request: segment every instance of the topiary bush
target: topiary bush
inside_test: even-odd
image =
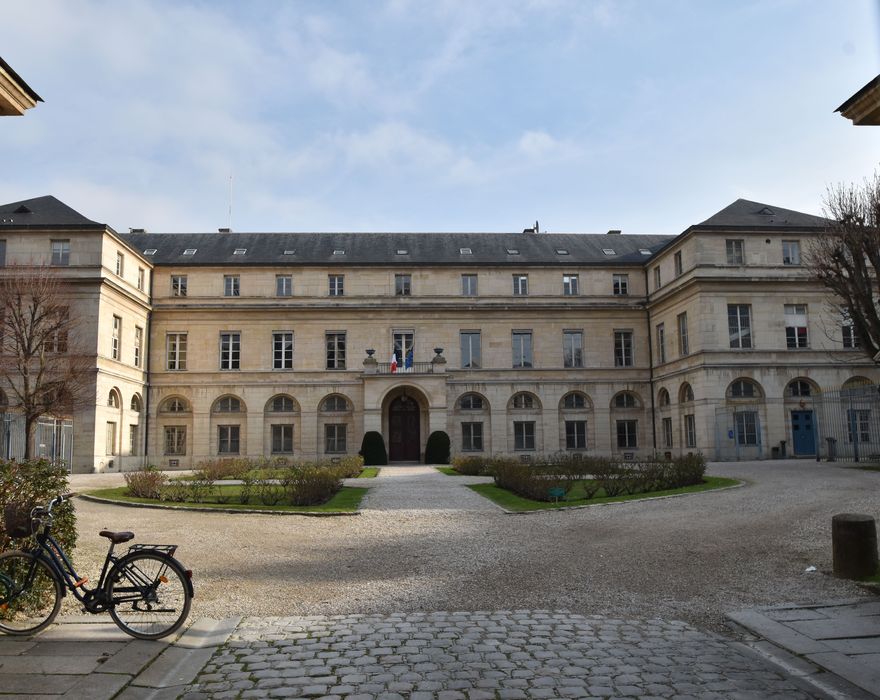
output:
[[[363,436],[361,448],[359,454],[363,459],[364,466],[383,466],[388,464],[388,460],[386,448],[383,436],[378,431],[368,431]]]
[[[425,464],[448,464],[450,457],[450,440],[448,434],[443,431],[435,431],[430,434],[426,445],[425,456]]]

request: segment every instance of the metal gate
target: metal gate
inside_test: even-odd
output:
[[[63,464],[69,472],[72,462],[73,440],[73,425],[71,420],[43,418],[38,421],[35,431],[35,443],[34,456]],[[4,459],[24,459],[26,438],[24,417],[14,413],[2,413],[0,417],[0,456]]]
[[[819,448],[821,456],[827,459],[851,461],[880,461],[880,385],[866,384],[832,391],[823,391],[813,398],[813,407],[816,412],[819,429]]]
[[[716,460],[721,461],[757,460],[765,458],[763,441],[762,418],[761,406],[720,406],[715,408],[715,444]]]

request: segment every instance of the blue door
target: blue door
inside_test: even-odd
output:
[[[814,414],[811,410],[804,411],[791,411],[793,451],[795,455],[816,455],[816,449],[814,423]]]

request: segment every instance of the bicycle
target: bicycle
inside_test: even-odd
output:
[[[13,635],[30,635],[39,632],[52,623],[60,610],[62,598],[70,591],[81,604],[83,612],[96,614],[107,612],[122,631],[137,639],[156,640],[175,632],[186,621],[194,594],[192,575],[174,556],[178,545],[134,544],[121,556],[114,555],[115,547],[134,538],[134,533],[102,530],[99,534],[111,541],[97,585],[93,588],[87,587],[88,579],[79,576],[60,544],[52,537],[53,509],[77,494],[70,493],[56,496],[48,504],[30,509],[19,504],[8,504],[4,510],[4,523],[7,534],[13,538],[35,537],[33,547],[0,554],[0,631]]]

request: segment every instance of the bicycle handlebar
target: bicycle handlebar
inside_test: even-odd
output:
[[[51,515],[52,510],[55,506],[60,505],[78,494],[74,492],[67,492],[69,493],[60,494],[54,498],[50,500],[48,504],[42,508],[47,514]]]

